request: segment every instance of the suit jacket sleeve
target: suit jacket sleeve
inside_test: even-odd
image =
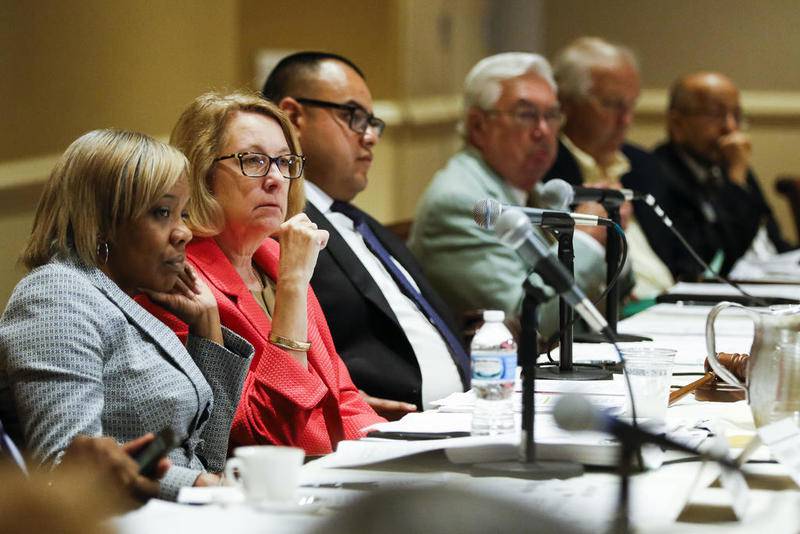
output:
[[[205,338],[189,335],[187,345],[188,351],[212,388],[214,405],[201,435],[203,439],[197,450],[199,455],[203,456],[207,469],[213,472],[222,472],[227,455],[228,444],[231,427],[239,402],[242,389],[254,351],[251,344],[227,328],[222,327],[224,347]]]
[[[536,287],[546,286],[537,273],[528,274],[530,270],[512,249],[503,245],[492,232],[481,228],[472,220],[471,211],[476,199],[451,191],[447,196],[431,196],[427,198],[424,219],[417,230],[414,249],[419,255],[429,278],[448,302],[458,303],[457,310],[462,312],[472,309],[502,309],[509,315],[519,316],[524,293],[522,284],[527,275]],[[601,247],[588,246],[584,240],[576,239],[574,243],[575,251],[575,282],[592,298],[599,297],[605,282],[604,256]],[[539,329],[543,337],[548,337],[558,330],[558,300],[547,287],[551,298],[540,307]]]
[[[26,448],[43,464],[56,462],[77,434],[102,435],[101,415],[104,403],[103,366],[112,345],[103,333],[114,328],[114,318],[101,317],[98,307],[86,305],[98,299],[95,290],[88,282],[68,273],[58,273],[58,285],[54,284],[52,278],[39,270],[31,273],[20,282],[5,311],[0,329],[0,352],[4,355],[11,396]]]
[[[52,272],[47,275],[40,270],[32,273],[22,280],[11,299],[0,326],[0,353],[5,355],[9,381],[12,385],[12,395],[26,445],[42,465],[59,463],[64,452],[77,435],[100,436],[104,434],[102,415],[106,400],[103,373],[105,363],[115,349],[114,333],[125,329],[118,316],[104,316],[103,303],[96,290],[88,281],[72,273],[58,273],[54,284]],[[161,481],[160,497],[174,499],[179,487],[192,484],[202,471],[173,465]]]

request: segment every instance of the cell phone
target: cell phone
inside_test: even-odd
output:
[[[152,477],[155,473],[156,467],[160,459],[161,459],[179,444],[177,437],[171,427],[166,427],[157,433],[155,439],[132,456],[139,466],[139,473],[148,477]]]

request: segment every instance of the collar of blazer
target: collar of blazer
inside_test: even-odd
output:
[[[187,256],[213,287],[225,294],[265,341],[272,326],[266,315],[253,297],[243,280],[222,250],[213,238],[195,238],[187,246]],[[278,261],[274,259],[279,257],[279,247],[277,242],[268,237],[254,255],[254,260],[267,276],[273,280],[277,280]]]
[[[128,295],[114,282],[98,268],[86,266],[75,260],[64,261],[85,276],[112,303],[138,328],[149,337],[180,370],[188,376],[196,389],[208,386],[197,366],[175,333],[146,310]]]

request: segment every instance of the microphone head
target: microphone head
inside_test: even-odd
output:
[[[516,249],[525,238],[527,234],[531,232],[532,226],[529,217],[519,209],[505,209],[498,218],[494,227],[495,233],[501,242],[505,245]]]
[[[593,430],[597,430],[597,420],[596,411],[588,400],[581,396],[577,395],[563,395],[556,403],[553,410],[553,416],[555,421],[562,429],[570,431]]]
[[[539,198],[543,206],[551,210],[559,210],[564,211],[569,209],[574,200],[574,191],[572,185],[561,179],[552,179],[542,185],[539,191]]]
[[[473,207],[473,219],[481,228],[488,229],[494,228],[496,222],[502,211],[502,204],[496,200],[492,199],[484,199],[475,203]]]

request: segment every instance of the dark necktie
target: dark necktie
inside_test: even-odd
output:
[[[414,302],[417,307],[437,330],[445,341],[454,360],[468,379],[470,375],[469,358],[454,334],[427,300],[406,277],[393,260],[390,254],[367,224],[362,214],[353,206],[348,203],[335,200],[331,206],[331,210],[343,214],[352,220],[356,231],[361,235],[367,246],[387,270],[405,295]]]
[[[6,456],[12,460],[25,475],[28,474],[25,462],[16,446],[5,431],[1,420],[0,422],[0,456]]]

